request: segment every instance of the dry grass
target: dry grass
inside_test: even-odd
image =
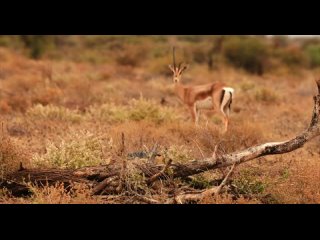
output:
[[[171,60],[167,50],[150,48],[150,41],[142,50],[138,38],[130,43],[126,42],[122,47],[119,40],[111,40],[105,48],[110,54],[110,59],[103,58],[99,52],[86,50],[81,58],[70,60],[73,52],[67,48],[64,60],[31,60],[5,48],[0,48],[0,119],[5,127],[0,139],[0,165],[1,175],[5,175],[18,169],[21,161],[24,165],[49,166],[65,168],[76,168],[89,165],[106,164],[118,154],[121,147],[121,133],[125,135],[125,147],[123,156],[140,151],[148,151],[158,144],[158,150],[164,157],[158,161],[166,162],[170,158],[177,162],[182,162],[211,156],[217,144],[219,153],[228,153],[246,148],[264,142],[284,140],[303,130],[308,124],[312,108],[313,80],[316,70],[294,71],[290,71],[281,63],[275,71],[259,76],[250,74],[240,69],[234,69],[222,62],[215,70],[209,71],[205,62],[206,58],[201,49],[195,48],[185,53],[189,60],[196,59],[198,63],[193,62],[183,81],[189,84],[201,84],[216,80],[220,80],[235,88],[236,93],[231,112],[230,130],[226,135],[222,134],[223,125],[219,114],[204,113],[200,120],[200,127],[196,127],[192,124],[189,111],[174,98],[171,75],[167,67]],[[231,179],[233,186],[221,196],[205,199],[201,203],[207,204],[216,203],[320,203],[319,141],[316,139],[302,150],[282,156],[272,156],[238,166]],[[33,186],[35,195],[29,199],[15,199],[2,192],[2,201],[9,203],[99,203],[104,201],[89,196],[89,190],[81,187],[69,193],[60,185],[42,188]],[[133,166],[127,174],[125,191],[151,193]],[[219,170],[196,176],[193,184],[203,188],[211,187],[211,180],[221,177]],[[285,56],[284,60],[292,67],[296,61]],[[192,43],[181,42],[181,46],[192,46]],[[156,43],[167,47],[166,41],[160,41]],[[145,60],[149,55],[156,56],[153,60]],[[187,184],[178,180],[176,184]],[[166,102],[161,104],[164,97]]]
[[[30,198],[12,198],[9,193],[5,192],[1,195],[0,193],[0,201],[11,204],[102,204],[107,202],[97,197],[91,196],[91,189],[86,186],[82,184],[75,184],[71,188],[66,189],[63,184],[58,183],[52,186],[38,187],[40,186],[30,186],[30,189],[33,194]]]
[[[6,135],[2,135],[0,138],[0,178],[4,177],[8,174],[18,170],[20,167],[20,163],[27,167],[31,164],[29,162],[30,160],[30,155],[29,150],[21,146],[21,142],[17,140],[11,138]]]

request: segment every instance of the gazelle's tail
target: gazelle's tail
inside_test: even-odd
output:
[[[229,112],[231,110],[231,105],[233,100],[234,94],[234,89],[229,87],[224,87],[222,90],[222,92],[220,102],[220,108],[223,113],[229,114]],[[230,110],[228,111],[225,110]]]

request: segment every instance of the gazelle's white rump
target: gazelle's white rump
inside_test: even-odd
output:
[[[234,89],[230,87],[224,87],[223,90],[226,90],[224,91],[234,93]]]

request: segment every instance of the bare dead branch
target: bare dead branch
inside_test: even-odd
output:
[[[119,176],[115,176],[113,177],[107,178],[98,184],[92,191],[92,195],[96,195],[101,193],[109,184],[119,178],[117,177]]]
[[[139,195],[136,195],[134,198],[142,202],[144,202],[150,204],[161,204],[161,202],[154,199]]]
[[[202,156],[202,158],[206,158],[205,157],[202,150],[201,149],[199,145],[196,140],[193,140],[193,143],[194,141],[196,145],[199,150],[199,151]]]
[[[224,186],[226,185],[227,181],[229,178],[235,167],[236,163],[235,162],[226,176],[216,190],[215,194],[220,194],[221,191]]]
[[[154,182],[163,176],[166,172],[172,163],[172,160],[170,159],[165,166],[163,170],[162,170],[158,173],[154,175],[147,180],[147,183],[150,184]]]

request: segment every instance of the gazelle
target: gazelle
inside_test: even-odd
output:
[[[174,88],[176,94],[183,103],[189,107],[194,123],[198,125],[201,110],[216,110],[223,115],[224,119],[225,132],[227,131],[229,123],[229,117],[233,98],[234,88],[228,87],[223,83],[219,82],[210,83],[205,85],[191,86],[186,86],[181,83],[182,74],[188,67],[187,65],[180,63],[177,67],[175,59],[175,48],[173,48],[173,66],[169,65],[170,70],[173,72],[173,76]]]

